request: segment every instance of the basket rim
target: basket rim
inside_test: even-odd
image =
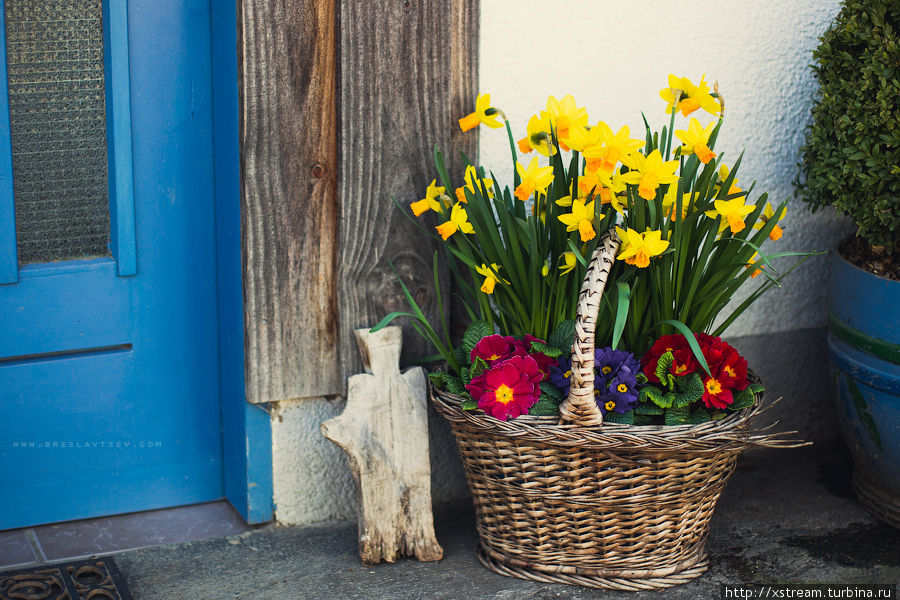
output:
[[[459,430],[490,436],[512,438],[555,446],[654,451],[668,451],[719,452],[726,450],[740,451],[750,447],[795,447],[799,442],[779,437],[797,432],[770,433],[767,428],[752,427],[752,420],[767,409],[763,408],[764,392],[757,393],[752,406],[733,413],[722,419],[698,424],[670,425],[633,425],[613,423],[584,427],[563,422],[559,418],[524,415],[512,420],[502,421],[479,410],[461,410],[462,397],[438,389],[429,381],[430,397],[436,409]],[[753,373],[754,381],[760,379]]]

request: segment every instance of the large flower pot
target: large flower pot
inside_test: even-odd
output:
[[[831,306],[828,341],[834,382],[836,386],[837,412],[842,432],[849,446],[854,462],[854,487],[862,503],[878,517],[900,529],[900,281],[889,280],[860,269],[835,252],[833,256]]]

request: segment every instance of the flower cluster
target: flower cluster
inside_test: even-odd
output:
[[[709,373],[702,370],[684,335],[667,335],[658,339],[644,356],[642,362],[643,373],[651,383],[659,384],[663,383],[657,375],[660,358],[666,353],[671,353],[673,358],[667,372],[675,377],[680,377],[693,373],[700,373],[703,389],[702,402],[709,409],[724,409],[733,404],[735,393],[743,391],[748,387],[747,361],[731,346],[720,338],[697,332],[694,337],[709,368]]]
[[[435,376],[447,389],[498,418],[553,414],[566,388],[564,348],[571,346],[572,332],[553,338],[576,319],[579,290],[595,251],[607,236],[620,243],[597,320],[598,373],[595,387],[602,412],[614,422],[698,422],[752,403],[755,388],[747,381],[747,362],[717,337],[763,293],[776,287],[808,254],[787,251],[767,254],[766,245],[782,239],[786,202],[773,206],[764,193],[751,199],[752,184],[742,188],[737,177],[740,160],[728,165],[716,144],[724,119],[724,100],[717,84],[701,77],[699,82],[672,74],[659,94],[665,106],[666,122],[657,130],[634,131],[591,118],[572,96],[552,97],[527,122],[524,134],[515,135],[505,115],[488,94],[478,95],[472,112],[458,120],[463,132],[483,125],[491,130],[505,128],[512,155],[511,185],[503,186],[481,166],[470,163],[454,182],[439,149],[434,150],[436,174],[420,199],[408,205],[423,230],[445,248],[446,266],[454,279],[454,295],[477,326],[457,349],[445,320],[439,334],[405,287],[412,311],[391,313],[376,328],[401,315],[413,319],[418,330],[433,344],[448,365],[448,373]],[[761,281],[742,303],[731,302],[740,289],[758,277]],[[772,260],[796,257],[794,266],[780,274]],[[436,300],[442,303],[437,253],[434,259]],[[643,356],[642,373],[626,351]],[[702,332],[688,343],[678,333]]]
[[[484,370],[464,385],[471,397],[484,412],[501,420],[517,417],[528,412],[530,408],[538,402],[541,393],[540,384],[546,377],[553,359],[542,353],[529,350],[535,342],[541,344],[545,342],[529,335],[522,339],[517,339],[510,336],[492,335],[482,338],[470,352],[470,361],[473,366],[481,364],[485,365]]]
[[[639,371],[639,363],[632,353],[607,347],[595,349],[594,368],[594,392],[596,401],[603,415],[613,411],[622,415],[635,408],[639,398],[637,378]],[[549,379],[563,394],[568,394],[572,375],[570,359],[562,357],[550,366]]]

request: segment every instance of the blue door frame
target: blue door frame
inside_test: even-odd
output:
[[[222,487],[225,496],[249,523],[267,522],[273,518],[270,418],[262,407],[245,402],[243,339],[243,312],[240,222],[238,63],[237,50],[237,2],[208,1],[209,37],[198,35],[179,50],[208,57],[212,90],[198,90],[199,97],[211,98],[214,204],[215,281],[217,310],[218,378],[221,409]],[[130,104],[131,84],[128,72],[141,57],[128,37],[132,16],[164,22],[171,3],[116,0],[106,0],[104,6],[107,82],[108,114],[111,246],[118,277],[138,274],[140,256],[136,253],[134,200],[131,192],[132,180],[131,116],[135,108]],[[5,85],[0,85],[0,283],[15,284],[20,276],[16,254],[13,195],[9,141],[8,92]],[[68,269],[74,277],[92,277],[95,282],[81,300],[85,306],[103,306],[105,289],[112,295],[116,284],[105,284],[113,261],[100,259],[44,267],[40,265],[29,266],[28,279],[45,276],[54,281]],[[127,328],[126,317],[107,315],[115,326]],[[69,345],[57,335],[52,341],[64,348],[75,348],[78,344]],[[42,333],[29,340],[40,353]],[[6,60],[0,60],[0,81],[5,82]],[[111,343],[111,361],[127,359],[120,358]],[[13,354],[27,354],[16,345]],[[24,321],[10,320],[21,327]],[[23,377],[36,378],[31,371]],[[122,351],[130,354],[130,345]]]
[[[211,45],[214,106],[217,255],[218,259],[220,379],[222,410],[225,494],[234,507],[251,524],[273,521],[273,484],[271,422],[268,413],[262,406],[246,403],[244,368],[244,326],[241,253],[241,208],[238,71],[237,2],[211,0]]]

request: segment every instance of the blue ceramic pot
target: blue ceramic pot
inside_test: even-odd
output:
[[[854,486],[862,503],[881,519],[900,529],[900,282],[878,277],[851,264],[834,251],[832,266],[832,285],[828,343],[836,392],[838,420],[854,460]]]

